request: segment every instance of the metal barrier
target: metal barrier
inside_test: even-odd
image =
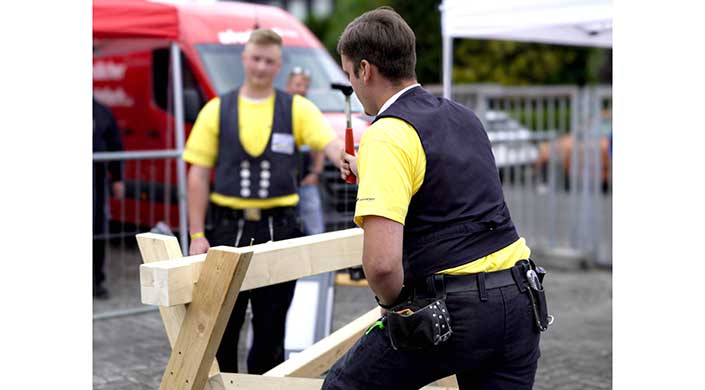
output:
[[[104,230],[107,235],[97,237],[93,239],[107,239],[105,259],[106,267],[106,282],[122,299],[114,299],[109,302],[94,304],[94,318],[109,318],[142,309],[132,282],[139,265],[139,255],[134,244],[134,234],[154,226],[159,233],[166,233],[170,226],[179,232],[180,243],[184,254],[188,254],[187,208],[186,197],[186,166],[181,157],[184,148],[185,138],[182,67],[180,50],[177,43],[171,42],[170,47],[170,82],[173,99],[169,102],[168,112],[173,113],[172,129],[174,136],[172,149],[117,152],[99,152],[93,154],[93,163],[104,163],[110,161],[120,161],[124,163],[125,199],[108,201],[117,210],[111,218],[121,222],[118,231],[112,235],[110,228]],[[157,203],[163,203],[163,218],[159,218]],[[119,248],[114,251],[111,240],[119,239]],[[164,163],[164,169],[153,169],[160,163]],[[130,229],[125,230],[125,222],[129,223]],[[107,185],[104,183],[95,183],[95,185]]]
[[[93,153],[93,163],[98,164],[119,161],[123,166],[123,181],[125,188],[124,198],[120,200],[106,196],[103,207],[109,217],[102,229],[103,233],[94,234],[93,240],[105,240],[105,284],[112,297],[107,301],[94,301],[94,320],[106,319],[149,312],[139,301],[139,285],[134,283],[139,271],[140,256],[135,239],[136,234],[148,231],[178,236],[181,242],[188,244],[187,238],[185,180],[178,180],[176,165],[180,162],[181,151],[176,150],[157,150],[153,151],[103,152]],[[94,179],[94,185],[104,185],[104,194],[111,194],[108,182],[99,183]]]
[[[453,99],[473,109],[484,124],[492,144],[507,202],[519,231],[535,252],[578,262],[582,265],[611,266],[611,232],[611,86],[602,86],[579,88],[575,86],[542,86],[510,87],[482,84],[453,86]],[[439,97],[442,93],[442,86],[426,87]]]
[[[507,201],[518,229],[534,251],[591,265],[611,265],[611,154],[608,137],[611,133],[611,87],[580,88],[573,86],[505,87],[494,85],[457,85],[453,90],[455,100],[471,107],[483,121],[490,137]],[[96,238],[111,239],[106,261],[110,265],[106,276],[113,286],[131,290],[125,294],[137,296],[136,286],[131,285],[139,265],[139,254],[134,244],[134,234],[149,230],[168,234],[167,225],[180,239],[182,249],[187,249],[186,200],[185,170],[179,169],[181,151],[176,150],[94,153],[94,162],[117,160],[125,162],[126,200],[112,202],[113,219],[119,221],[144,221],[137,224],[113,224],[112,234]],[[342,184],[336,171],[330,170],[323,179],[321,193],[328,208],[332,203],[336,208],[326,211],[327,231],[351,227],[356,187]],[[135,297],[127,303],[122,302],[112,306],[99,303],[96,311],[102,319],[110,314],[99,312],[121,309],[114,314],[121,315],[132,308],[143,309]],[[441,95],[439,87],[427,87],[431,92]],[[129,207],[130,203],[138,200],[141,207]],[[163,172],[163,177],[155,177],[153,171]]]

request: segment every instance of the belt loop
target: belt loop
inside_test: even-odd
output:
[[[523,282],[524,281],[524,277],[521,272],[519,268],[524,268],[519,265],[517,265],[511,268],[511,270],[512,276],[517,286],[522,293],[526,292],[526,288]]]
[[[269,229],[270,237],[270,241],[274,241],[273,237],[274,233],[273,226],[273,217],[271,214],[268,218]]]
[[[434,287],[434,296],[437,298],[445,298],[446,296],[446,292],[444,279],[444,275],[440,274],[435,274],[433,275]]]
[[[233,246],[238,247],[239,245],[239,243],[243,233],[244,221],[245,223],[244,219],[238,219],[238,227],[237,231],[235,245]]]
[[[425,286],[426,284],[424,291],[421,295],[426,295],[431,294],[435,297],[436,293],[435,284],[435,275],[431,275],[425,278]]]
[[[478,288],[480,296],[480,300],[484,302],[488,300],[488,296],[485,283],[485,274],[486,273],[482,272],[478,274],[477,275],[477,280]]]

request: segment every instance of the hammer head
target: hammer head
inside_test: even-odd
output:
[[[331,83],[331,88],[334,89],[340,90],[345,96],[351,96],[353,92],[353,90],[351,86],[346,84],[338,83]]]

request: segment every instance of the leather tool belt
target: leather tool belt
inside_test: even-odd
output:
[[[553,321],[553,316],[548,314],[545,292],[542,283],[547,271],[530,260],[521,260],[512,268],[496,272],[465,275],[431,275],[424,280],[403,288],[398,301],[388,312],[386,320],[391,344],[394,349],[403,351],[420,350],[437,346],[452,337],[452,319],[445,302],[447,293],[470,291],[478,291],[481,302],[488,299],[486,290],[514,285],[523,293],[528,294],[531,302],[537,331],[545,331]]]

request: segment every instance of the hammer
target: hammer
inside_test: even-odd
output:
[[[346,119],[345,148],[345,153],[355,156],[354,141],[351,120],[351,108],[350,97],[353,92],[352,86],[340,83],[331,83],[331,88],[341,91],[345,96],[346,104],[345,109]],[[356,177],[352,173],[346,178],[346,182],[352,184],[356,184]]]

